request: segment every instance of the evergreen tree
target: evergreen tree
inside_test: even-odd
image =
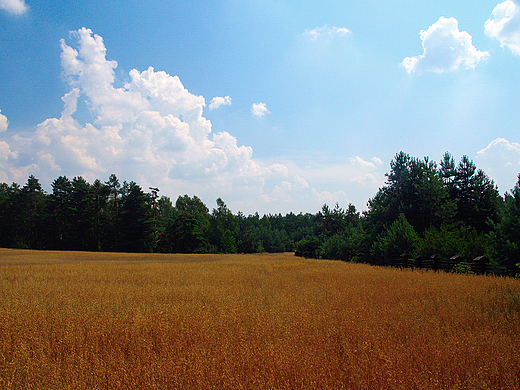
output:
[[[505,206],[503,216],[500,222],[495,225],[495,230],[492,236],[498,259],[507,265],[520,267],[520,173],[517,182],[510,194],[506,192],[505,199]]]
[[[373,241],[380,235],[402,214],[418,233],[422,233],[431,226],[437,227],[453,218],[455,207],[443,182],[443,178],[437,168],[436,164],[426,157],[422,160],[411,157],[401,151],[390,164],[392,170],[387,175],[386,186],[380,189],[374,198],[368,200],[368,209],[365,215],[366,228],[369,235],[369,240]]]
[[[90,188],[90,193],[92,204],[92,212],[91,219],[92,217],[91,234],[91,246],[92,250],[99,251],[104,250],[102,245],[108,219],[106,213],[107,204],[110,191],[109,187],[101,182],[100,180],[96,179]]]
[[[171,228],[176,220],[177,214],[176,210],[168,196],[162,196],[157,200],[155,220],[154,225],[156,245],[157,251],[163,253],[171,251],[172,241],[171,243],[172,237],[170,236]]]
[[[13,183],[9,186],[3,182],[0,186],[0,246],[5,247],[19,248],[22,241],[23,241],[22,236],[21,225],[23,224],[22,215],[22,210],[23,206],[21,196],[21,188],[17,183]]]
[[[81,176],[73,178],[72,182],[72,190],[71,203],[73,216],[72,241],[73,239],[72,248],[75,250],[88,250],[92,251],[97,249],[96,248],[94,237],[94,220],[96,213],[93,194],[92,193],[90,184],[83,178]]]
[[[120,209],[120,214],[118,219],[117,250],[125,252],[149,252],[153,247],[153,230],[150,222],[152,215],[152,210],[149,201],[149,197],[143,192],[141,187],[134,182],[126,183],[123,184]]]
[[[198,197],[194,196],[190,198],[188,195],[184,195],[177,198],[175,206],[178,214],[183,213],[189,214],[195,218],[197,222],[199,229],[203,235],[206,235],[208,230],[210,226],[210,217],[209,210],[202,200]]]
[[[207,252],[207,247],[205,239],[200,228],[200,223],[194,215],[186,212],[183,212],[177,216],[173,224],[167,228],[167,233],[169,237],[167,248],[167,252],[178,253],[203,253]]]
[[[54,180],[51,186],[53,191],[50,197],[49,209],[52,220],[49,226],[51,229],[49,235],[52,236],[53,248],[64,250],[72,250],[74,245],[74,238],[73,230],[77,222],[74,218],[73,201],[73,186],[69,179],[65,176],[61,176]]]
[[[399,257],[401,254],[405,253],[414,254],[416,251],[419,244],[419,236],[403,214],[400,214],[397,220],[392,223],[388,230],[379,236],[372,246],[372,254],[379,257],[379,256],[390,259]]]
[[[238,229],[239,230],[236,244],[238,252],[243,253],[254,253],[258,251],[258,242],[255,237],[254,232],[254,227],[250,219],[252,218],[245,217],[243,213],[239,212],[237,215]]]
[[[122,192],[122,188],[118,178],[115,174],[111,174],[108,181],[105,184],[107,195],[107,199],[103,214],[104,225],[102,238],[101,239],[101,247],[106,251],[113,251],[118,250],[118,228],[120,224],[120,205]]]
[[[46,195],[37,179],[32,175],[30,175],[26,184],[21,190],[20,194],[21,198],[21,207],[20,214],[22,223],[19,227],[21,230],[21,243],[20,247],[24,248],[39,249],[44,248],[45,209],[46,203]]]
[[[234,253],[237,251],[236,246],[236,237],[239,231],[238,218],[232,214],[222,199],[218,198],[216,201],[218,208],[214,209],[211,215],[211,222],[209,238],[210,238],[210,243],[216,247],[218,252],[227,253]]]
[[[463,156],[459,164],[455,168],[451,162],[448,167],[441,170],[445,184],[452,200],[456,205],[456,213],[455,217],[456,221],[466,224],[475,228],[479,232],[489,232],[491,228],[491,224],[498,222],[500,216],[500,212],[502,200],[497,187],[482,170],[478,170],[475,164],[467,156]],[[446,161],[451,156],[447,153],[444,158]]]

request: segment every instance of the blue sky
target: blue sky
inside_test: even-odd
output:
[[[350,202],[362,211],[384,182],[391,160],[399,151],[439,161],[447,150],[458,160],[466,154],[494,180],[503,194],[515,185],[520,168],[520,4],[515,1],[367,1],[363,2],[270,0],[186,1],[62,1],[0,0],[0,182],[24,184],[31,173],[37,177],[48,192],[52,181],[61,175],[106,181],[112,172],[122,180],[135,181],[145,188],[156,186],[174,201],[181,194],[197,195],[212,209],[220,196],[235,213],[317,212],[324,203],[346,207]]]

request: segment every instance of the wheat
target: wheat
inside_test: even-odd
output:
[[[290,254],[265,255],[152,255],[0,250],[0,389],[381,389],[433,389],[520,388],[520,282],[513,279],[401,270],[329,261],[296,258]]]

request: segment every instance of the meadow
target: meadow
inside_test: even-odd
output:
[[[520,388],[520,281],[510,278],[450,274],[441,272],[404,270],[333,261],[297,258],[292,254],[222,255],[176,255],[29,251],[0,249],[0,389],[513,389]]]

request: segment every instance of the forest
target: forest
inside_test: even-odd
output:
[[[187,253],[229,253],[294,252],[300,256],[358,262],[367,262],[371,258],[393,258],[405,252],[413,256],[448,258],[456,254],[467,261],[483,255],[493,263],[520,267],[520,173],[516,186],[502,197],[493,181],[465,155],[457,164],[449,152],[445,153],[439,164],[426,157],[419,159],[400,151],[392,160],[385,184],[368,202],[366,211],[360,212],[351,204],[344,209],[337,204],[332,208],[325,204],[317,214],[255,215],[234,214],[220,197],[216,201],[216,207],[212,211],[196,196],[180,195],[174,203],[169,197],[159,195],[160,189],[151,187],[146,191],[135,182],[121,182],[113,173],[105,183],[97,179],[91,184],[80,176],[70,179],[62,175],[53,181],[51,194],[44,191],[37,178],[30,175],[25,185],[0,183],[0,247],[32,249],[120,252]]]

